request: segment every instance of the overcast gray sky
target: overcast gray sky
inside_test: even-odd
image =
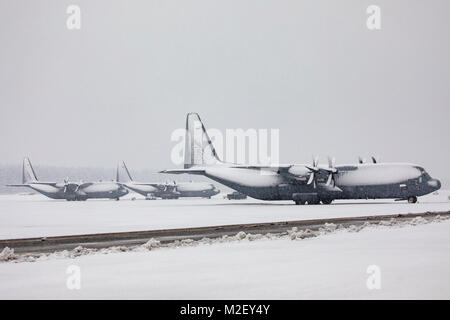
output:
[[[435,177],[448,177],[450,130],[449,123],[450,81],[450,1],[397,0],[393,1],[329,0],[314,1],[284,0],[243,0],[47,1],[0,0],[0,163],[18,163],[25,154],[38,164],[65,166],[94,166],[113,167],[118,159],[124,159],[132,169],[170,167],[171,131],[184,125],[186,111],[199,111],[208,128],[280,128],[280,159],[283,163],[311,161],[311,154],[334,155],[339,163],[355,162],[359,155],[366,157],[375,154],[385,161],[422,163]],[[69,31],[66,27],[66,8],[71,3],[81,7],[81,30]],[[366,9],[371,3],[381,7],[381,30],[371,31],[366,28]]]

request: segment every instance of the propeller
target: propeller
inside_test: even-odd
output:
[[[67,176],[64,180],[64,188],[63,192],[66,193],[67,191],[67,187],[69,182],[69,178]]]
[[[327,186],[332,185],[334,188],[335,184],[335,176],[334,176],[338,171],[335,167],[335,160],[334,156],[333,158],[328,157],[328,168],[324,169],[329,172],[329,173],[326,184]]]
[[[358,162],[359,164],[363,164],[366,163],[366,159],[364,158],[358,157]],[[378,163],[377,157],[373,156],[371,156],[371,159],[372,163],[376,164],[377,163]]]
[[[308,185],[312,183],[313,183],[313,187],[316,188],[317,186],[317,184],[315,176],[316,173],[319,172],[318,163],[318,157],[317,156],[313,157],[313,165],[311,166],[304,166],[311,171],[309,178],[307,182]]]
[[[80,181],[75,190],[75,192],[79,191],[80,186],[83,184],[83,180],[80,180]]]

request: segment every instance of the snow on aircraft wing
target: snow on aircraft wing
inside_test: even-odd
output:
[[[170,169],[161,171],[158,173],[173,174],[182,174],[186,173],[191,174],[203,174],[205,173],[205,169],[201,168],[195,169],[197,168],[192,168],[188,169]]]
[[[70,183],[76,185],[78,186],[78,189],[80,189],[90,186],[94,184],[93,182],[88,182],[79,184],[74,183]]]
[[[139,183],[135,182],[131,185],[136,186],[136,185],[141,186],[150,186],[160,189],[164,188],[167,185],[163,183]]]

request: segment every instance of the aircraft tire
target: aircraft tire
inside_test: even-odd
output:
[[[407,200],[408,202],[409,203],[416,203],[417,201],[417,197],[415,196],[410,196],[410,198],[409,196]]]
[[[299,200],[295,200],[295,205],[303,205],[306,203],[304,202]]]
[[[333,199],[323,199],[321,200],[322,204],[323,204],[327,205],[332,203]]]

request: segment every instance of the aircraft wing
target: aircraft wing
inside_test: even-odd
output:
[[[249,169],[258,170],[264,169],[269,170],[276,170],[284,168],[288,168],[292,166],[293,165],[278,165],[274,166],[266,165],[233,165],[229,166],[226,166],[230,168],[245,169]],[[205,172],[205,168],[199,167],[191,167],[193,168],[183,169],[170,169],[161,171],[158,173],[175,174],[181,174],[185,173],[192,174],[204,174]]]
[[[205,173],[205,169],[199,168],[191,168],[189,169],[170,169],[161,171],[158,173],[173,174],[203,174]]]
[[[46,185],[50,185],[54,186],[58,183],[56,182],[44,182],[38,181],[34,182],[33,180],[32,184],[37,184]]]
[[[82,183],[78,185],[79,184],[74,183],[74,185],[77,185],[78,190],[92,185],[95,183],[91,182],[85,182],[87,183]]]
[[[268,165],[236,165],[234,166],[229,166],[232,168],[236,168],[249,169],[258,170],[265,169],[276,170],[284,168],[288,168],[292,166],[293,165],[278,165],[274,166]]]
[[[150,186],[157,187],[157,188],[162,185],[165,185],[162,183],[138,183],[134,182],[132,185],[148,186]]]
[[[5,186],[9,187],[27,187],[30,185],[26,184],[9,184]]]

